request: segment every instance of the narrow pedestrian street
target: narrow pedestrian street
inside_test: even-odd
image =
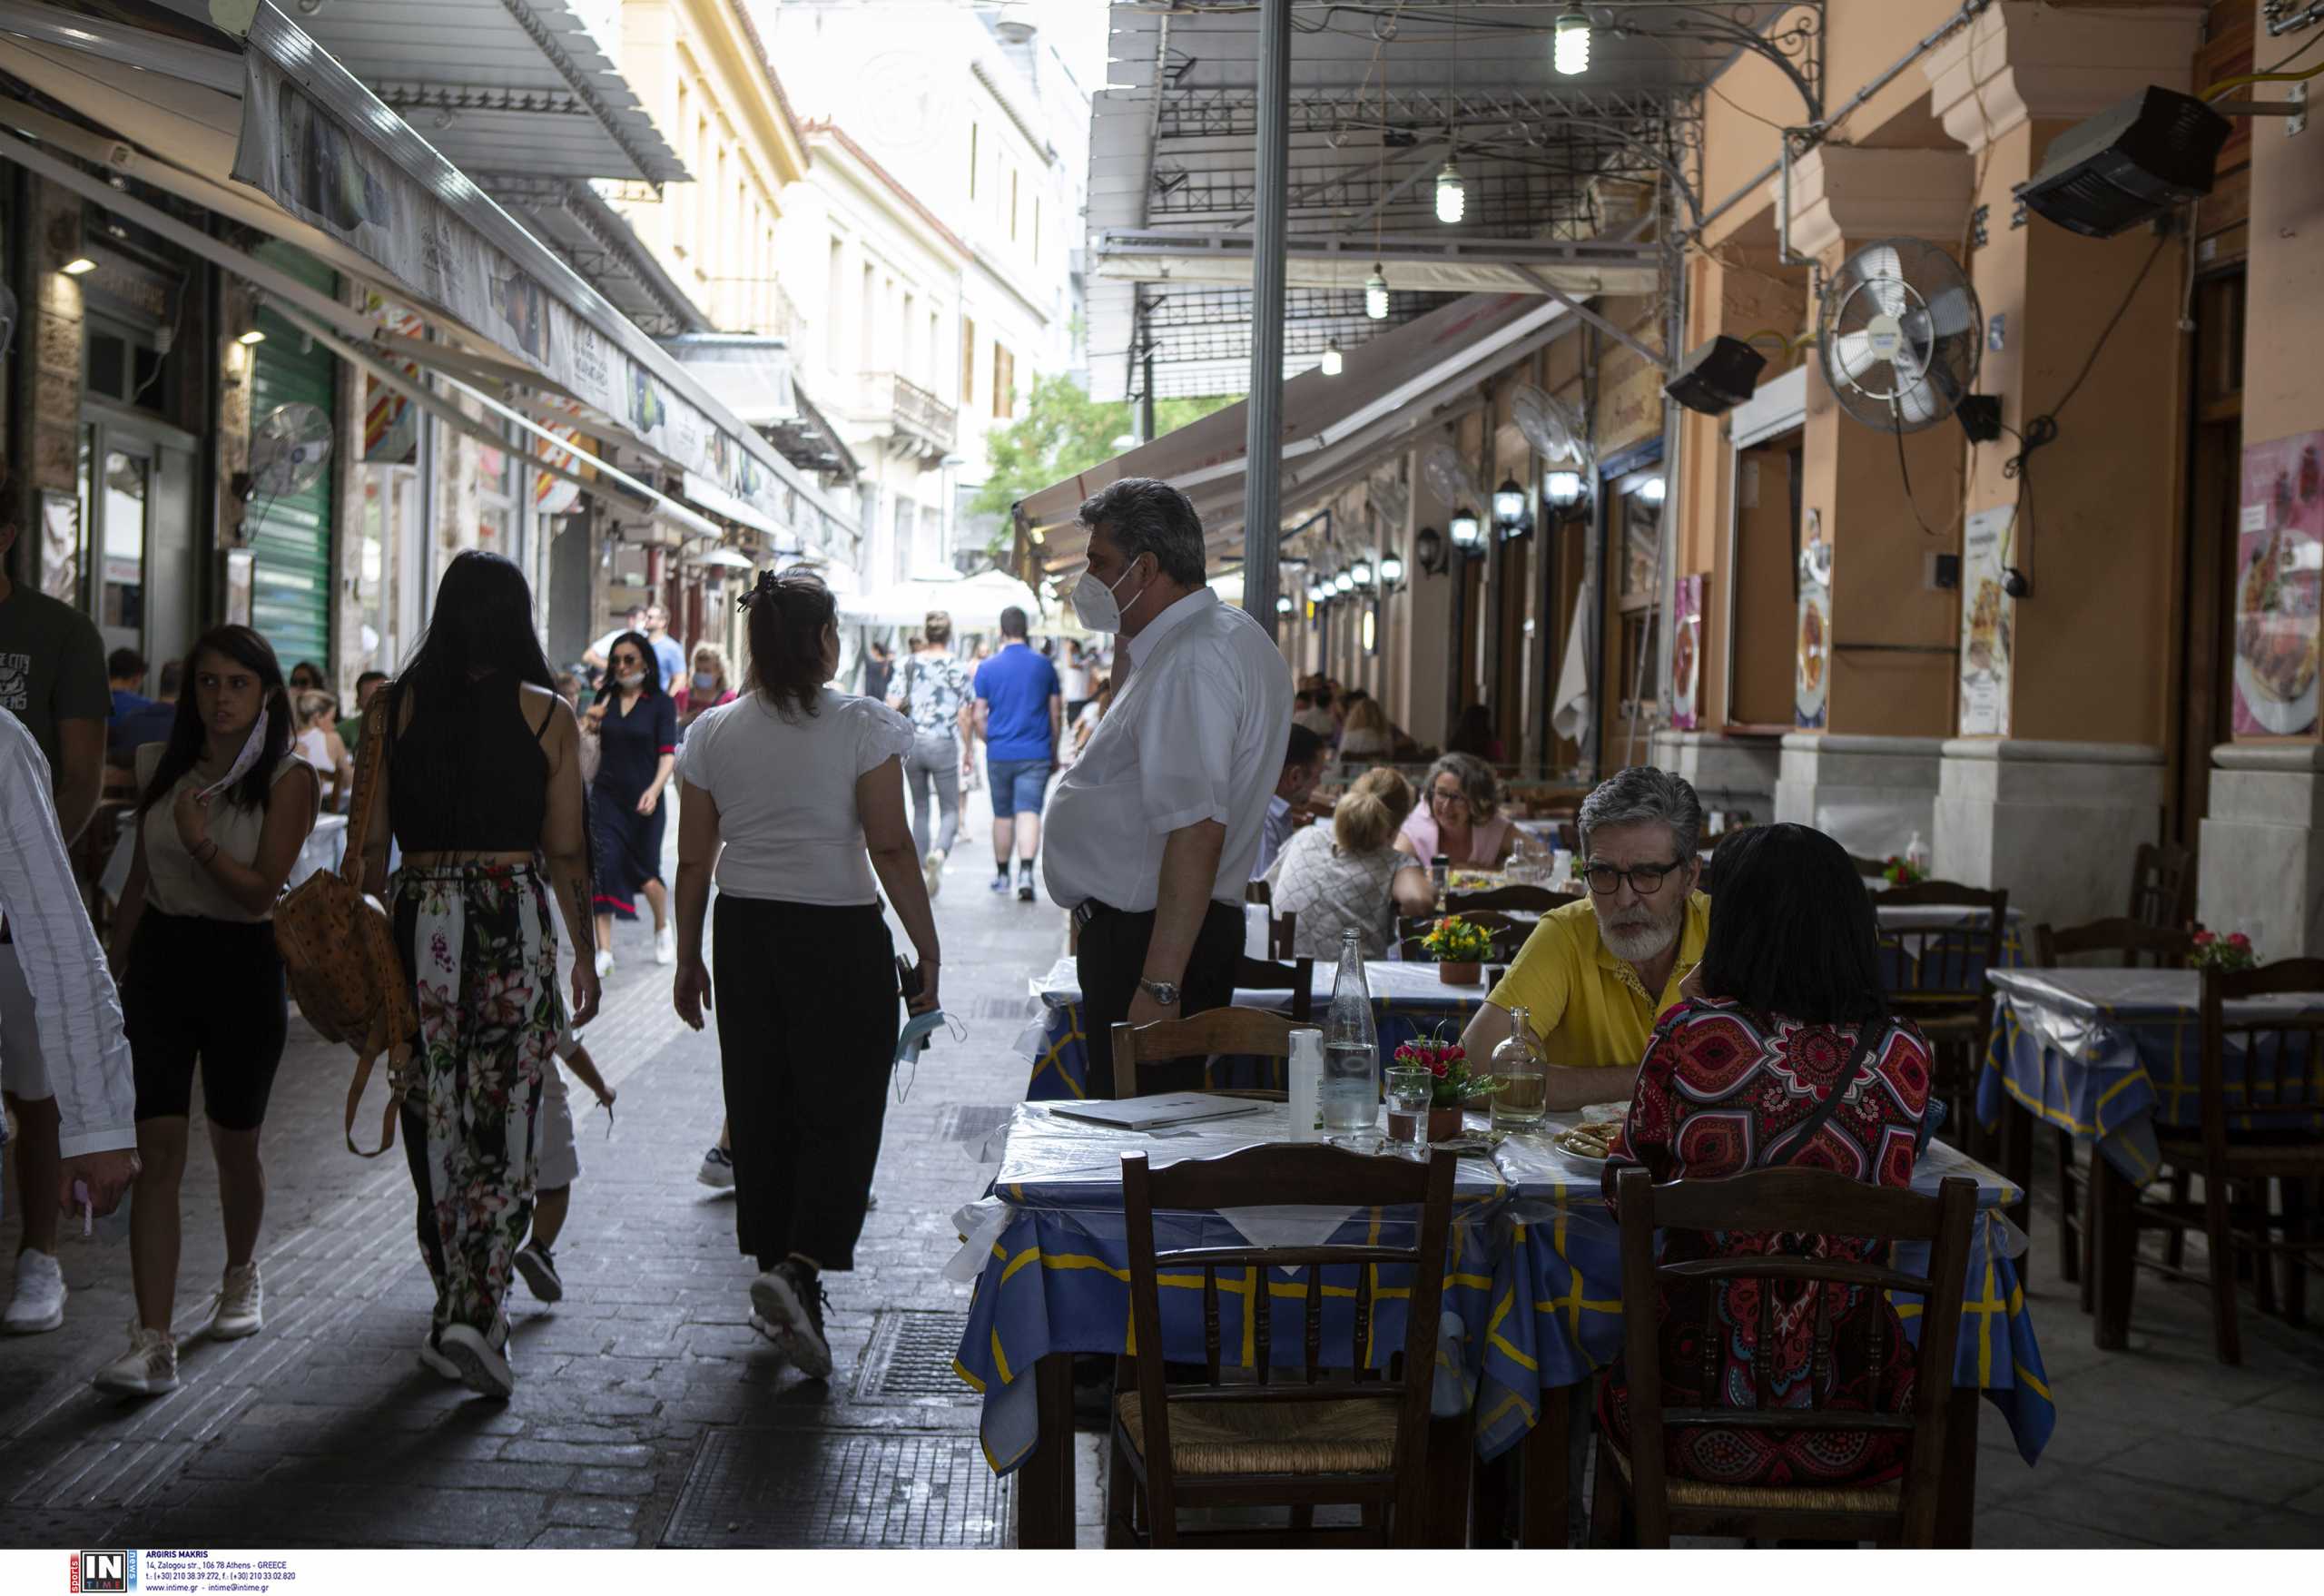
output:
[[[556,1256],[566,1296],[552,1307],[517,1287],[511,1299],[517,1392],[507,1404],[478,1399],[418,1365],[430,1302],[401,1149],[368,1163],[345,1150],[340,1127],[350,1055],[294,1025],[264,1135],[271,1205],[260,1253],[266,1291],[265,1331],[229,1345],[195,1340],[223,1262],[213,1168],[199,1135],[187,1168],[180,1306],[181,1390],[155,1400],[120,1400],[93,1390],[89,1376],[119,1351],[131,1311],[127,1242],[69,1240],[61,1250],[71,1296],[63,1332],[0,1342],[0,1545],[1000,1546],[1009,1537],[1009,1487],[988,1469],[976,1441],[976,1398],[951,1371],[968,1292],[940,1275],[959,1246],[950,1215],[979,1192],[981,1144],[1025,1086],[1014,1042],[1028,1010],[1025,972],[1048,967],[1061,944],[1062,915],[988,892],[990,818],[982,791],[968,796],[962,835],[936,907],[946,954],[942,994],[969,1039],[939,1041],[888,1110],[877,1187],[854,1274],[832,1276],[832,1379],[803,1381],[748,1325],[750,1266],[734,1252],[731,1199],[698,1184],[694,1173],[722,1117],[715,1038],[680,1026],[645,926],[619,927],[604,1014],[584,1038],[618,1096],[613,1125],[597,1110],[576,1118],[583,1170]],[[1083,1437],[1082,1538],[1094,1544],[1099,1511],[1094,1437]],[[358,1138],[377,1135],[377,1085]],[[0,1248],[15,1251],[14,1216],[0,1229]]]

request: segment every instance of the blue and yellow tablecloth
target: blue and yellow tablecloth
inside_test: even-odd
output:
[[[1037,1402],[1028,1371],[1046,1353],[1129,1353],[1128,1275],[1118,1170],[1121,1152],[1142,1148],[1157,1159],[1210,1157],[1282,1137],[1281,1108],[1272,1104],[1245,1118],[1140,1137],[1064,1119],[1041,1104],[1018,1107],[1001,1172],[988,1197],[960,1216],[967,1243],[955,1277],[977,1280],[970,1319],[955,1368],[985,1398],[980,1430],[991,1466],[1005,1473],[1021,1464],[1039,1437]],[[1542,1390],[1580,1384],[1620,1355],[1619,1228],[1597,1191],[1597,1176],[1532,1138],[1511,1139],[1487,1157],[1462,1158],[1443,1301],[1463,1327],[1456,1352],[1477,1418],[1480,1452],[1490,1458],[1516,1443],[1537,1418]],[[1915,1185],[1959,1171],[1976,1176],[1985,1209],[1973,1261],[1956,1379],[1975,1384],[2002,1409],[2027,1461],[2037,1457],[2055,1421],[2038,1347],[1994,1207],[2017,1195],[2001,1177],[1939,1143],[1932,1145]],[[1374,1241],[1403,1221],[1380,1214],[1266,1210],[1269,1235],[1255,1215],[1157,1216],[1160,1246]],[[1381,1367],[1403,1338],[1410,1280],[1379,1277],[1371,1333],[1361,1350],[1353,1345],[1353,1276],[1324,1281],[1324,1343],[1337,1366]],[[1302,1360],[1308,1271],[1276,1271],[1265,1281],[1275,1363],[1292,1367]],[[1187,1363],[1202,1361],[1202,1276],[1163,1278],[1165,1356]],[[1221,1345],[1246,1366],[1256,1357],[1256,1319],[1247,1307],[1261,1284],[1246,1276],[1219,1280]]]
[[[2123,1175],[2142,1185],[2154,1177],[2160,1166],[2156,1127],[2196,1128],[2201,1123],[2201,979],[2192,970],[2064,969],[1994,971],[1995,1007],[1992,1038],[1978,1081],[1976,1112],[1987,1126],[1997,1124],[2006,1098],[2034,1117],[2095,1145]],[[2233,1129],[2324,1129],[2324,1113],[2311,1107],[2275,1110],[2264,1099],[2246,1101],[2250,1064],[2241,1034],[2230,1028],[2224,1037],[2222,1084]],[[2297,1017],[2324,1009],[2324,995],[2291,994],[2230,1002],[2225,1016],[2230,1028]],[[2283,1036],[2266,1032],[2260,1041],[2261,1074],[2271,1078]],[[2307,1066],[2324,1074],[2324,1060],[2302,1058]],[[2313,1086],[2304,1094],[2312,1105],[2319,1094]]]
[[[1878,932],[1882,980],[1891,992],[1915,990],[1920,986],[1913,966],[1936,950],[1945,951],[1947,977],[1952,977],[1949,954],[1957,948],[1968,955],[1962,967],[1964,990],[1974,990],[1987,969],[1981,954],[1989,920],[1985,911],[1935,905],[1884,905],[1876,892],[1874,899]],[[2021,913],[2012,909],[2005,915],[2001,949],[2001,968],[2014,969],[2024,963]]]

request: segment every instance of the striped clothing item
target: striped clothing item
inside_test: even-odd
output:
[[[118,995],[75,884],[54,811],[50,768],[31,732],[15,714],[0,707],[0,903],[32,1000],[39,1044],[61,1115],[59,1154],[67,1158],[135,1146],[133,1076]]]

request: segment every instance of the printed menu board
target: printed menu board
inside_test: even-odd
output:
[[[2302,735],[2314,732],[2318,719],[2319,579],[2324,576],[2324,432],[2312,432],[2246,447],[2243,462],[2235,587],[2234,734],[2240,736]]]
[[[1962,630],[1960,657],[1959,734],[2008,736],[2011,725],[2011,665],[2014,653],[2014,604],[2004,586],[2017,507],[2001,505],[1966,517],[1962,569]]]
[[[1700,574],[1679,577],[1676,586],[1672,653],[1671,709],[1670,723],[1675,730],[1693,730],[1699,724],[1700,685],[1702,672],[1702,600],[1705,579]]]
[[[1819,729],[1826,725],[1831,660],[1831,616],[1832,546],[1824,540],[1815,513],[1810,511],[1807,545],[1802,549],[1799,561],[1795,696],[1795,724],[1801,729]]]

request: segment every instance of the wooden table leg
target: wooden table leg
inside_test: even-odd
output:
[[[2094,1149],[2092,1160],[2093,1213],[2095,1232],[2096,1281],[2093,1345],[2102,1350],[2120,1350],[2125,1347],[2136,1269],[2137,1232],[2132,1211],[2133,1187],[2101,1149]]]
[[[1468,1544],[1472,1477],[1475,1463],[1475,1432],[1471,1415],[1465,1414],[1455,1419],[1431,1418],[1428,1428],[1428,1453],[1431,1473],[1423,1544],[1431,1548],[1465,1549]]]
[[[1967,1550],[1972,1544],[1976,1489],[1977,1429],[1983,1404],[1982,1393],[1977,1387],[1955,1385],[1949,1398],[1946,1436],[1935,1544],[1940,1548]]]
[[[1569,1460],[1573,1386],[1558,1386],[1541,1393],[1541,1408],[1538,1420],[1521,1443],[1521,1473],[1520,1545],[1526,1549],[1568,1547],[1569,1501],[1572,1487]]]
[[[2038,1123],[2023,1105],[2004,1093],[2000,1130],[2002,1173],[2022,1192],[2019,1202],[2004,1211],[2030,1238],[2032,1232],[2031,1190],[2034,1162],[2034,1144],[2038,1132]],[[2034,1250],[2030,1245],[2017,1261],[2020,1281],[2030,1289]]]
[[[1017,1473],[1018,1545],[1025,1549],[1072,1549],[1075,1544],[1075,1436],[1072,1397],[1072,1354],[1054,1352],[1039,1359],[1029,1376],[1035,1383],[1039,1432],[1033,1450]]]

